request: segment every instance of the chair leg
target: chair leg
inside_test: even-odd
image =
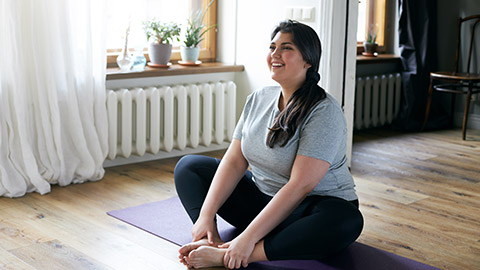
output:
[[[472,89],[470,85],[468,92],[466,96],[466,102],[464,111],[464,115],[462,129],[462,139],[465,140],[466,138],[466,133],[468,117],[470,102],[472,94]]]
[[[426,125],[428,119],[430,107],[431,105],[432,96],[433,88],[433,81],[431,77],[430,82],[430,83],[428,91],[428,96],[427,101],[425,114],[423,123],[421,129],[421,131],[423,131]]]

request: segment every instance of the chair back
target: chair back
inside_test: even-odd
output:
[[[461,42],[462,38],[462,28],[466,27],[471,26],[470,39],[467,58],[467,67],[464,73],[471,73],[470,68],[472,65],[472,61],[473,51],[476,47],[480,49],[480,43],[475,46],[475,35],[477,26],[480,25],[480,14],[474,15],[463,18],[458,18],[457,31],[457,43],[455,63],[455,74],[463,71],[459,69],[459,60],[461,52],[462,47]],[[478,34],[480,37],[480,30],[478,30]],[[478,49],[476,53],[480,53]],[[477,55],[478,59],[480,56]]]

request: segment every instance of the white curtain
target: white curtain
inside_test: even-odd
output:
[[[0,0],[0,196],[17,197],[29,192],[48,193],[52,184],[64,185],[102,179],[104,172],[102,165],[107,153],[107,121],[105,103],[105,31],[104,0]]]

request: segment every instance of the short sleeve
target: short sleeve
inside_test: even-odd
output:
[[[242,138],[243,132],[243,128],[245,121],[246,117],[247,118],[251,107],[252,97],[254,93],[251,93],[247,98],[241,115],[237,123],[234,131],[233,138],[236,139],[241,140]]]
[[[319,103],[305,121],[300,131],[299,146],[297,153],[298,154],[323,160],[332,165],[336,158],[339,154],[344,155],[339,151],[343,151],[346,140],[346,123],[342,112],[339,106],[333,103],[333,101],[327,99]]]

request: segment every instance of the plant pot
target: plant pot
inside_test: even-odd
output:
[[[151,43],[149,46],[149,55],[150,61],[152,64],[161,65],[167,65],[170,59],[172,52],[172,45],[170,44],[156,43]]]
[[[200,48],[198,47],[189,47],[181,46],[180,51],[181,57],[183,62],[190,63],[194,63],[198,61],[199,54]]]
[[[376,52],[378,45],[377,43],[372,43],[364,42],[364,55],[374,56],[374,55]]]

